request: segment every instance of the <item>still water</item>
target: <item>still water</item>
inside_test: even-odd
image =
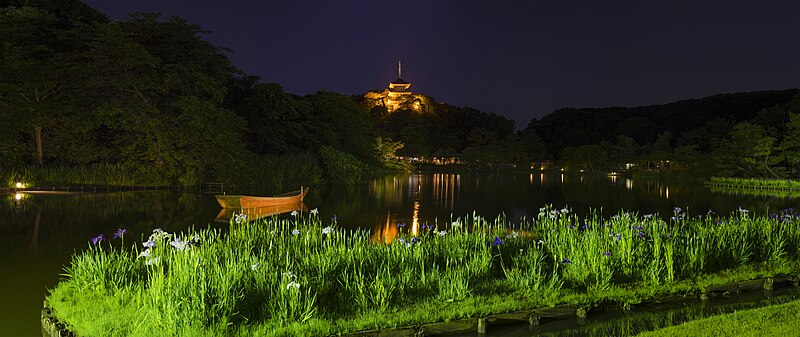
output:
[[[407,223],[413,231],[420,225],[433,222],[449,223],[451,218],[464,217],[473,212],[490,219],[503,214],[510,220],[536,216],[540,207],[549,203],[559,208],[568,206],[576,212],[585,214],[591,209],[601,209],[608,216],[621,210],[670,215],[674,206],[682,207],[692,214],[705,214],[710,209],[722,215],[742,207],[760,214],[792,207],[800,209],[800,193],[784,193],[779,195],[735,194],[724,191],[714,191],[694,182],[671,182],[600,175],[567,175],[547,173],[421,173],[382,177],[352,189],[312,189],[305,201],[309,209],[317,208],[323,218],[337,217],[340,226],[372,229],[374,240],[390,240],[395,233],[397,223]],[[0,336],[41,336],[39,315],[47,289],[55,286],[72,253],[87,248],[89,238],[102,233],[109,237],[120,227],[128,230],[127,238],[138,241],[142,234],[159,227],[171,232],[190,228],[225,227],[225,223],[215,222],[221,209],[212,196],[164,191],[145,191],[96,194],[52,194],[0,195],[0,322]]]

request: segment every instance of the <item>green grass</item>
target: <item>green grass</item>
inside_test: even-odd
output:
[[[673,220],[665,221],[656,216],[621,213],[605,220],[596,213],[581,219],[568,210],[543,207],[537,219],[522,219],[517,226],[500,217],[492,222],[474,214],[445,225],[438,224],[414,229],[401,226],[399,239],[389,242],[370,242],[367,230],[344,231],[335,221],[324,221],[317,215],[233,222],[227,232],[209,229],[177,234],[156,231],[146,240],[154,246],[145,250],[138,241],[132,248],[129,239],[103,242],[75,255],[66,270],[66,277],[47,297],[56,315],[83,336],[172,335],[324,335],[426,323],[568,303],[590,308],[607,299],[632,304],[670,294],[697,294],[704,286],[798,271],[800,219],[787,210],[776,218],[750,216],[744,209],[724,218],[708,214],[696,219],[676,208]]]
[[[800,189],[800,180],[784,179],[771,179],[749,178],[716,177],[712,177],[708,183],[709,185],[717,185],[733,187],[734,186],[744,188],[782,189]]]
[[[8,187],[14,187],[15,182],[20,181],[26,186],[44,186],[87,185],[110,186],[135,186],[150,185],[165,186],[170,184],[159,173],[145,167],[128,164],[116,163],[118,164],[92,164],[69,166],[39,167],[33,166],[1,173],[0,179],[3,179]]]
[[[640,334],[641,337],[676,336],[715,336],[719,337],[732,336],[797,336],[800,323],[800,300],[789,303],[735,312],[692,321],[679,325]]]

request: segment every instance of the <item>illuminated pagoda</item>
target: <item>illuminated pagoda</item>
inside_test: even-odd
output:
[[[388,110],[391,111],[397,109],[405,98],[409,97],[413,93],[408,89],[412,84],[402,79],[402,66],[401,61],[398,61],[398,79],[394,81],[389,83],[388,95],[386,103]]]

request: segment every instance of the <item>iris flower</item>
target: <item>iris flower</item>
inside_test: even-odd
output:
[[[127,230],[120,228],[121,229],[117,229],[113,236],[114,239],[118,238],[122,238],[127,232]]]
[[[105,240],[105,238],[103,234],[100,234],[96,237],[91,238],[91,243],[95,245]]]
[[[140,253],[136,259],[144,257],[147,258],[151,257],[152,253],[150,249],[145,249],[144,251],[140,252]]]
[[[502,245],[504,243],[500,238],[496,236],[493,242],[492,243],[493,246]]]

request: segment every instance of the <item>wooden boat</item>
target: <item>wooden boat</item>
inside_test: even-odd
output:
[[[302,202],[309,189],[301,186],[300,190],[279,195],[273,196],[266,196],[262,197],[256,196],[234,195],[217,195],[215,196],[220,205],[224,208],[241,209],[258,208],[281,205],[292,204]]]
[[[243,214],[247,216],[247,220],[252,221],[261,218],[290,212],[294,211],[305,212],[309,211],[306,205],[301,201],[296,203],[277,205],[263,207],[253,208],[233,209],[235,208],[222,208],[215,219],[215,222],[228,224],[235,214]]]

